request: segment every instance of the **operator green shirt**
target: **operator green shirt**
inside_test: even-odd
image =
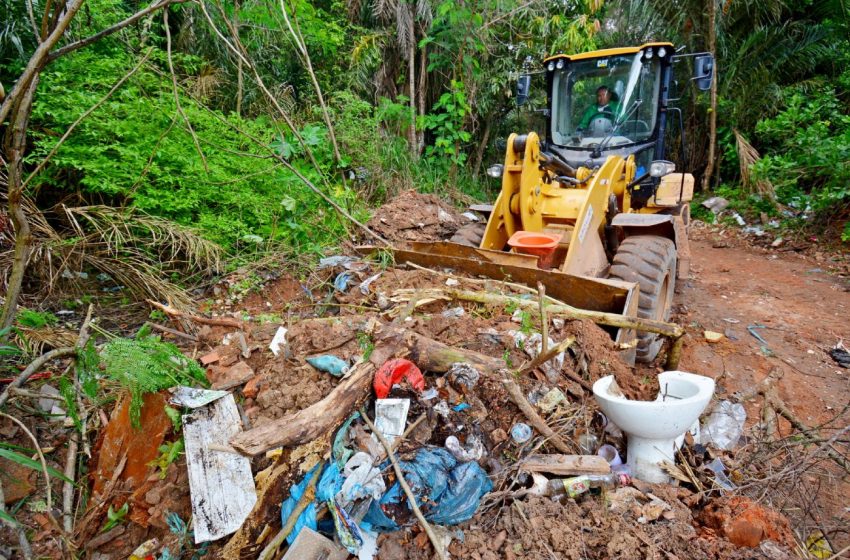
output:
[[[599,107],[596,105],[592,105],[586,109],[582,117],[578,126],[579,129],[586,129],[594,118],[598,116],[602,116],[607,118],[614,124],[616,117],[619,113],[620,109],[619,103],[612,101],[603,107]]]

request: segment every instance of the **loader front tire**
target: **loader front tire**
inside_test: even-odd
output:
[[[636,235],[625,239],[619,246],[610,268],[609,278],[638,283],[640,291],[638,310],[638,317],[663,321],[669,321],[675,285],[675,274],[677,262],[676,248],[672,240],[663,237],[651,235]],[[650,363],[657,357],[664,340],[662,336],[654,333],[637,332],[636,362]]]
[[[451,242],[467,246],[479,248],[483,239],[486,227],[486,223],[478,222],[473,222],[460,227],[450,239]]]

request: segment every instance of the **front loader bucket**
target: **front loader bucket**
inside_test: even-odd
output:
[[[546,287],[546,294],[570,306],[586,310],[617,314],[633,318],[637,316],[638,295],[637,284],[605,279],[571,275],[555,270],[542,270],[537,267],[537,258],[533,256],[470,247],[449,242],[422,243],[412,242],[403,247],[382,248],[370,246],[357,248],[359,253],[366,254],[379,250],[389,250],[393,255],[397,264],[411,263],[434,269],[451,269],[500,281],[507,281],[526,285],[535,289],[539,281]],[[634,364],[634,350],[635,332],[630,329],[606,328],[614,340],[624,348],[622,356],[630,364]]]

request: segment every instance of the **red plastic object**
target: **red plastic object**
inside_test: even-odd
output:
[[[375,375],[373,386],[376,394],[378,398],[387,398],[393,385],[405,380],[417,391],[422,392],[425,388],[425,382],[423,374],[415,364],[405,359],[397,358],[385,362],[379,369]]]
[[[557,235],[539,232],[517,231],[508,239],[508,244],[516,249],[520,252],[535,255],[539,257],[547,256],[557,247],[561,236]]]
[[[546,269],[550,268],[555,249],[560,241],[561,235],[540,232],[518,231],[512,235],[508,241],[508,245],[514,248],[518,252],[533,255],[538,257],[538,267]]]

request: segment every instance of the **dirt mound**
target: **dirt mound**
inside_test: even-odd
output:
[[[454,541],[449,549],[453,558],[467,558],[481,560],[532,558],[585,559],[701,558],[706,559],[747,559],[755,557],[751,549],[738,550],[726,540],[714,538],[699,538],[688,508],[675,501],[668,519],[641,523],[633,511],[609,511],[605,500],[588,498],[561,502],[537,497],[504,506],[494,520],[492,511],[479,515],[463,528],[463,539]],[[405,558],[412,560],[429,560],[433,553],[430,547],[418,548],[419,538],[412,538],[411,532],[396,532],[383,538],[378,560]]]
[[[447,239],[461,226],[468,222],[458,211],[433,194],[421,194],[412,190],[401,193],[386,204],[378,209],[368,223],[368,227],[389,241],[435,241]]]

